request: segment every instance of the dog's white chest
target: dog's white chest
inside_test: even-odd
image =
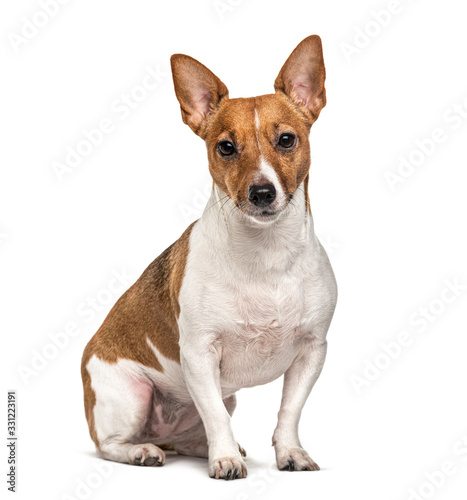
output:
[[[231,324],[220,333],[220,341],[222,345],[221,376],[221,384],[226,388],[236,389],[270,382],[283,374],[296,356],[304,336],[307,332],[305,312],[306,311],[304,294],[299,279],[294,282],[289,282],[287,286],[277,284],[259,287],[252,285],[244,296],[233,294],[227,299],[228,307],[224,309],[223,323]]]
[[[243,387],[250,387],[270,382],[285,373],[304,346],[317,335],[322,335],[320,325],[329,323],[333,313],[336,297],[335,281],[327,256],[314,235],[312,218],[306,211],[304,198],[296,201],[301,210],[291,210],[277,223],[267,228],[249,226],[242,217],[229,209],[224,218],[214,193],[202,218],[194,225],[190,237],[190,245],[183,282],[179,295],[180,313],[179,321],[181,357],[188,356],[192,363],[202,362],[206,356],[219,360],[221,388],[225,396]],[[296,196],[303,196],[303,189]]]
[[[305,340],[314,338],[314,326],[331,317],[334,305],[334,280],[327,258],[313,234],[297,232],[289,241],[277,231],[271,233],[271,239],[252,245],[251,238],[239,238],[240,244],[234,247],[224,244],[224,240],[231,243],[230,235],[222,235],[217,219],[211,228],[204,223],[195,225],[192,232],[184,282],[180,294],[180,346],[182,351],[201,352],[214,349],[220,356],[220,384],[225,394],[247,387],[268,383],[285,373],[301,349]]]

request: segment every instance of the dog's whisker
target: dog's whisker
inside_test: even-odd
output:
[[[206,207],[205,210],[206,212],[212,209],[213,208],[225,199],[230,197],[227,195],[224,196],[210,205],[211,206]]]

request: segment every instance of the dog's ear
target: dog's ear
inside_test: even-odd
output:
[[[206,67],[195,59],[189,56],[182,54],[173,54],[170,59],[176,96],[180,104],[183,121],[198,135],[204,138],[205,126],[205,119],[216,109],[220,102],[224,97],[228,97],[228,90],[224,83]]]
[[[292,101],[303,109],[312,123],[317,119],[322,109],[326,105],[325,80],[325,70],[321,40],[318,35],[313,35],[304,39],[294,50],[288,58],[279,73],[275,81],[274,87],[277,92],[285,93]]]

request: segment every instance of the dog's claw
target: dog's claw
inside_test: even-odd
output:
[[[211,478],[220,479],[231,480],[235,479],[244,478],[247,476],[247,471],[245,463],[239,458],[233,458],[227,457],[211,461],[209,469],[209,475]]]
[[[320,470],[318,465],[313,461],[306,451],[301,448],[292,448],[283,453],[280,453],[277,458],[278,468],[282,471],[313,471]]]
[[[156,456],[153,456],[146,459],[144,464],[147,466],[151,466],[157,463],[160,464],[161,462],[160,458]]]
[[[165,461],[165,455],[163,451],[155,445],[151,444],[143,444],[139,445],[135,445],[130,449],[128,457],[128,462],[131,464],[143,466],[152,466],[156,465],[159,466],[164,465]]]
[[[247,454],[244,448],[238,444],[238,446],[240,453],[244,458],[245,456],[246,458]]]
[[[287,464],[283,466],[280,470],[285,471],[294,471],[295,469],[295,465],[293,460],[288,459],[287,462]]]

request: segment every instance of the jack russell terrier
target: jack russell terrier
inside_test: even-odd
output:
[[[327,256],[315,234],[308,196],[310,158],[309,131],[325,104],[325,70],[320,37],[313,35],[303,40],[287,59],[275,81],[275,93],[256,97],[229,99],[227,86],[199,61],[178,53],[171,57],[174,86],[184,122],[206,142],[213,192],[201,218],[189,226],[180,238],[151,263],[134,285],[119,299],[85,349],[82,361],[85,411],[90,433],[101,457],[118,462],[149,466],[165,464],[164,448],[181,454],[208,458],[209,475],[216,479],[246,478],[245,451],[236,441],[230,423],[239,389],[269,383],[284,374],[283,391],[277,426],[272,437],[278,469],[291,471],[320,470],[299,442],[298,426],[302,408],[321,371],[326,355],[326,335],[334,312],[337,296],[336,282]]]

